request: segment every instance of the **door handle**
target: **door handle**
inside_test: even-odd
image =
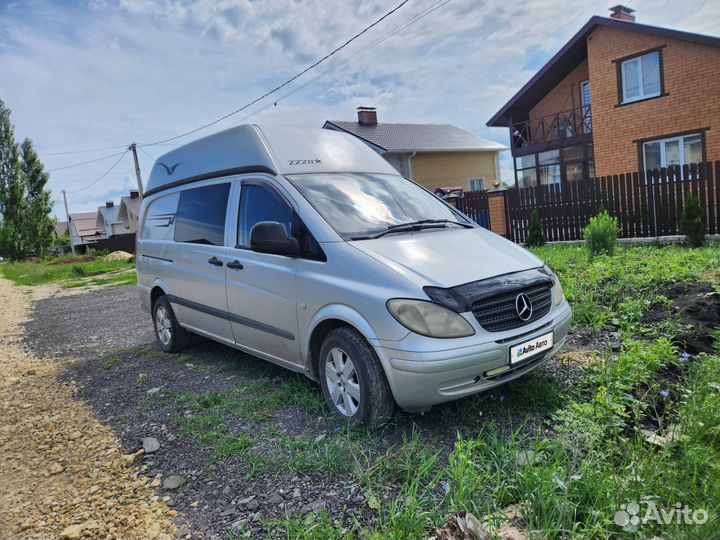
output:
[[[237,269],[239,270],[244,268],[243,264],[236,260],[227,263],[226,267],[233,269]]]
[[[214,256],[208,260],[208,263],[212,265],[219,266],[223,266],[223,262],[219,259],[216,257]]]

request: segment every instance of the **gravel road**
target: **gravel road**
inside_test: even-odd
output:
[[[177,514],[155,496],[158,492],[132,463],[136,456],[128,456],[111,429],[99,422],[93,411],[75,398],[75,387],[57,380],[61,365],[36,358],[23,342],[22,322],[27,320],[29,309],[28,296],[8,281],[0,278],[0,303],[4,312],[0,322],[0,476],[0,538],[61,538],[65,540],[108,538],[171,538],[176,530],[171,520]],[[53,319],[47,319],[44,324],[53,327]]]
[[[40,300],[35,303],[32,319],[25,325],[25,332],[36,353],[41,357],[54,358],[82,358],[99,352],[154,343],[154,338],[150,316],[142,310],[136,287],[120,287],[93,291],[73,296],[61,296]]]

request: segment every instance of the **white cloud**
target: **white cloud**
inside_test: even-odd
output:
[[[0,97],[11,107],[18,137],[33,137],[41,153],[157,140],[194,128],[248,102],[318,59],[394,6],[382,1],[198,0],[89,0],[81,6],[37,0],[0,7]],[[248,121],[319,127],[325,119],[352,119],[357,105],[377,105],[381,121],[449,122],[507,145],[507,132],[485,127],[485,122],[593,14],[603,14],[594,0],[581,0],[561,5],[547,0],[505,1],[453,0],[445,6],[275,106],[268,107]],[[691,31],[715,32],[720,10],[718,1],[692,5],[669,0],[634,0],[639,21]],[[71,211],[92,209],[113,193],[128,189],[128,178],[135,178],[132,162],[127,156],[114,172],[91,189],[71,197]],[[433,4],[437,0],[413,0],[330,61],[298,81],[298,85],[371,42]],[[80,189],[110,167],[113,159],[52,174],[51,186],[54,191]],[[46,156],[45,161],[49,169],[103,155]],[[196,136],[236,124],[265,102]],[[501,162],[506,181],[513,176],[508,157]],[[140,153],[142,171],[148,172],[153,160]],[[153,147],[146,150],[155,158],[170,147]]]

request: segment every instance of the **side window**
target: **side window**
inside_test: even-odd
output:
[[[239,212],[238,235],[238,246],[249,247],[250,243],[250,236],[252,229],[257,223],[265,221],[275,221],[280,223],[284,226],[288,236],[292,236],[293,211],[283,199],[273,191],[262,186],[250,184],[242,186]]]
[[[178,205],[179,194],[175,193],[157,199],[150,203],[145,213],[141,237],[144,240],[172,240],[174,235],[174,227]]]
[[[195,243],[220,246],[224,245],[224,236],[227,205],[230,188],[230,183],[222,183],[209,186],[191,189],[181,192],[175,222],[175,229],[174,240],[180,242]]]

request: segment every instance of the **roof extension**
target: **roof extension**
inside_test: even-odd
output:
[[[164,190],[202,180],[245,173],[290,174],[335,173],[345,172],[387,174],[397,174],[394,168],[379,155],[358,139],[347,134],[329,130],[275,126],[240,125],[191,142],[160,156],[153,166],[146,186],[145,197]]]
[[[456,151],[494,151],[507,150],[505,146],[493,141],[479,137],[453,125],[445,124],[422,124],[380,123],[373,125],[363,125],[357,122],[349,121],[328,120],[323,127],[327,129],[335,128],[353,135],[377,147],[382,151],[393,153],[402,152],[433,152]]]
[[[614,28],[643,33],[670,39],[689,42],[712,47],[720,47],[720,38],[631,22],[597,16],[593,16],[514,96],[486,123],[490,127],[507,127],[509,122],[509,111],[514,110],[528,111],[587,56],[586,37],[599,26]]]

